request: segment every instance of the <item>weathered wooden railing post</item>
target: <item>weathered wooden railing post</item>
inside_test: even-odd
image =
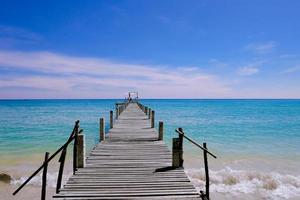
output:
[[[110,111],[110,129],[114,128],[113,127],[113,111]]]
[[[154,128],[155,124],[155,111],[152,110],[151,113],[151,128]]]
[[[42,177],[42,187],[41,196],[41,200],[45,200],[46,198],[46,194],[47,178],[47,174],[48,162],[49,152],[46,152],[45,155],[44,161],[44,165]]]
[[[178,138],[173,138],[172,155],[172,164],[173,168],[182,168],[183,166],[183,135],[181,134],[180,133]],[[183,132],[182,129],[183,128],[179,128],[180,131]]]
[[[148,107],[145,107],[145,114],[148,115]]]
[[[163,122],[161,121],[159,121],[159,131],[158,140],[163,140]]]
[[[77,168],[84,168],[85,166],[85,138],[84,134],[79,134],[78,137],[78,141],[77,146],[78,144],[77,151]]]
[[[206,186],[205,184],[206,190],[205,194],[208,200],[209,200],[209,173],[208,164],[207,155],[207,151],[205,150],[203,151],[204,161],[205,172]],[[207,148],[206,143],[203,143],[203,146],[206,150]]]
[[[119,109],[117,105],[116,108],[116,119],[118,119]]]
[[[179,147],[179,138],[173,138],[172,143],[172,166],[173,168],[177,168],[180,166],[179,162],[180,164],[179,159],[179,151],[178,153]]]
[[[179,128],[179,132],[180,130],[183,134],[179,134],[179,148],[180,146],[179,151],[180,165],[180,167],[183,167],[183,160],[184,162],[183,157],[183,136],[184,133],[182,128]]]
[[[77,152],[78,142],[79,126],[76,126],[74,134],[74,139],[73,154],[73,175],[75,175],[75,173],[77,170],[77,156],[78,150]]]
[[[59,159],[60,164],[58,176],[57,180],[56,193],[59,193],[60,191],[62,179],[64,169],[65,159],[67,151],[67,147],[65,147],[62,151],[61,155]]]
[[[100,136],[100,142],[105,140],[105,119],[104,118],[100,118],[100,128],[99,132]]]
[[[152,111],[150,107],[149,110],[148,117],[150,120],[151,116],[151,111]]]

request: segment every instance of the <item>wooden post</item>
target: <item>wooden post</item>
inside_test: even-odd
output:
[[[110,111],[110,129],[114,128],[113,127],[113,111]]]
[[[75,173],[77,170],[77,155],[78,139],[78,128],[80,127],[76,127],[74,140],[73,153],[73,175],[75,175]]]
[[[148,118],[150,119],[151,117],[151,108],[149,108]]]
[[[181,134],[180,133],[178,138],[173,138],[172,156],[172,164],[173,168],[182,168],[183,166],[183,135]],[[182,128],[179,128],[179,131],[183,132]]]
[[[79,134],[78,137],[78,141],[77,146],[78,144],[77,151],[77,168],[84,168],[85,166],[85,138],[84,134]]]
[[[178,153],[179,147],[179,138],[173,138],[172,143],[172,166],[173,168],[177,168],[180,166],[179,155],[179,151]]]
[[[104,118],[100,118],[100,128],[99,132],[100,136],[100,142],[105,140],[105,119]]]
[[[154,128],[155,124],[155,111],[152,110],[151,113],[151,128]]]
[[[64,148],[62,151],[59,161],[60,163],[59,171],[57,180],[56,193],[58,194],[60,191],[62,179],[64,167],[65,159],[67,151],[67,148]]]
[[[179,153],[180,167],[183,167],[183,134],[179,134]],[[179,128],[179,131],[183,133],[184,133],[182,128]]]
[[[116,109],[116,119],[118,119],[119,110],[117,106]]]
[[[41,200],[45,200],[46,198],[46,194],[47,178],[47,174],[48,162],[49,152],[46,152],[45,155],[44,161],[44,165],[42,177],[42,187],[41,196]]]
[[[159,131],[158,140],[163,140],[163,122],[161,121],[159,121]]]
[[[209,178],[208,163],[207,156],[207,152],[205,149],[203,152],[204,159],[205,173],[206,186],[205,184],[206,190],[205,194],[208,200],[209,200]],[[203,146],[206,150],[207,148],[206,143],[203,143]]]
[[[145,107],[145,114],[148,115],[148,107]]]

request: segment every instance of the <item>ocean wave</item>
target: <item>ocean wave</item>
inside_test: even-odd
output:
[[[47,173],[47,186],[50,187],[56,187],[57,182],[58,172],[54,172],[56,173]],[[41,186],[42,184],[42,173],[40,173],[40,174],[32,178],[28,184],[28,185],[37,186]],[[20,185],[25,182],[28,178],[29,177],[23,176],[25,177],[13,178],[10,183],[14,185]],[[72,175],[70,174],[66,174],[68,175],[64,175],[62,179],[62,185],[66,183],[67,179]]]
[[[300,200],[300,176],[286,175],[281,174],[276,172],[272,172],[266,173],[254,171],[236,170],[231,169],[229,166],[223,169],[216,171],[210,169],[210,191],[219,193],[230,194],[234,196],[241,196],[244,194],[258,194],[265,199],[279,200],[280,199],[287,199],[299,197]],[[204,190],[205,186],[205,176],[204,169],[202,168],[200,169],[187,169],[185,170],[191,180],[198,190]],[[58,172],[54,173],[47,173],[47,185],[54,188],[56,187]],[[42,186],[42,173],[32,179],[28,184],[35,186]],[[15,185],[19,185],[23,183],[28,177],[13,178],[10,183]],[[72,174],[70,173],[63,176],[63,185],[67,180]]]
[[[300,176],[285,175],[275,172],[264,173],[255,171],[234,170],[229,167],[224,168],[224,169],[217,171],[210,170],[210,191],[213,192],[230,194],[236,196],[244,194],[258,194],[265,199],[270,199],[274,200],[283,199],[288,199],[298,197],[300,198]],[[203,167],[202,169],[187,169],[186,172],[191,180],[198,190],[204,190],[205,184],[205,175]]]

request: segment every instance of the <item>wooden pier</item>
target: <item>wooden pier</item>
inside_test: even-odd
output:
[[[143,105],[137,101],[138,98],[132,99],[129,92],[129,98],[125,101],[121,103],[116,103],[115,117],[113,111],[110,111],[109,124],[109,132],[105,134],[105,119],[100,117],[99,124],[99,142],[87,156],[85,154],[85,145],[83,129],[80,129],[79,120],[76,121],[73,129],[67,141],[52,154],[46,151],[44,161],[38,169],[14,191],[13,195],[16,195],[35,176],[42,171],[42,181],[41,200],[46,200],[47,174],[48,165],[56,156],[60,155],[59,161],[60,163],[57,180],[56,193],[53,197],[59,199],[73,200],[102,199],[196,199],[209,200],[209,185],[208,156],[217,157],[209,151],[205,142],[202,146],[185,134],[181,127],[175,130],[178,134],[178,138],[173,138],[172,151],[169,150],[163,140],[163,122],[158,122],[158,133],[155,127],[155,111]],[[185,139],[203,151],[203,155],[205,174],[205,191],[200,190],[200,195],[196,190],[183,170],[183,139]],[[66,184],[62,187],[62,179],[68,146],[73,143],[73,174],[68,180]]]
[[[151,128],[151,121],[154,117],[148,117],[139,107],[137,103],[130,103],[122,113],[118,116],[109,132],[106,136],[91,152],[87,157],[85,167],[77,170],[75,175],[71,176],[67,183],[54,198],[73,199],[195,199],[200,198],[200,196],[190,181],[182,168],[174,169],[165,171],[168,167],[172,166],[172,153],[167,147],[163,140],[159,140],[159,134],[155,128]]]

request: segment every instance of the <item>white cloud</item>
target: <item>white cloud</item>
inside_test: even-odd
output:
[[[247,66],[239,68],[238,73],[240,75],[244,76],[248,76],[253,75],[259,72],[259,69],[253,66]]]
[[[249,44],[244,47],[245,50],[251,51],[258,54],[264,54],[272,52],[276,47],[277,45],[277,43],[273,41],[268,41],[270,42],[262,43],[253,43]]]
[[[114,98],[119,97],[129,90],[137,90],[141,93],[143,97],[162,98],[199,98],[204,97],[211,98],[228,96],[231,91],[230,87],[215,75],[203,73],[196,67],[184,67],[178,68],[163,66],[128,64],[121,63],[105,59],[82,57],[74,57],[48,52],[31,52],[9,51],[0,51],[0,68],[5,68],[13,71],[26,70],[36,72],[22,77],[14,75],[10,79],[4,78],[0,79],[0,88],[4,89],[11,88],[33,88],[25,91],[6,90],[0,94],[0,98]],[[33,89],[37,89],[45,92],[37,92]]]
[[[300,71],[300,64],[299,66],[291,67],[281,72],[283,74],[288,74]]]

